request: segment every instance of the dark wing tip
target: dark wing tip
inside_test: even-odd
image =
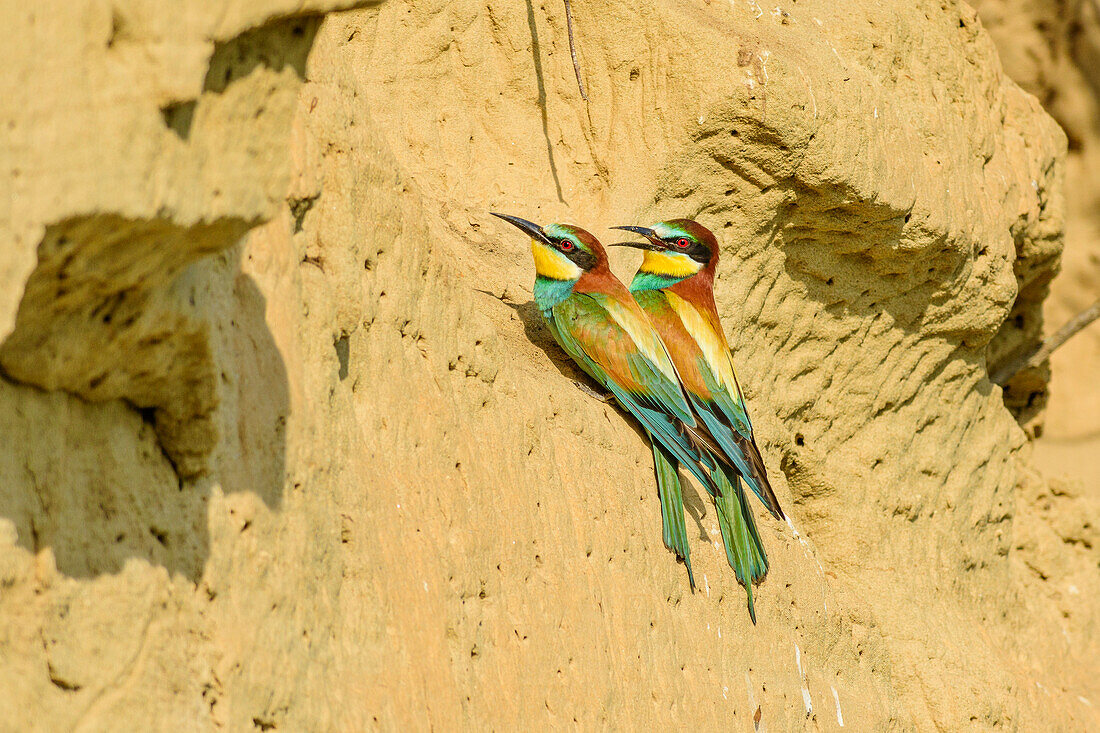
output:
[[[781,507],[768,478],[761,454],[753,436],[747,439],[734,429],[733,436],[738,446],[749,460],[749,464],[753,474],[752,479],[761,489],[764,496],[759,498],[775,519],[785,520],[786,516]]]

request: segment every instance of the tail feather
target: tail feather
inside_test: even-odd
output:
[[[666,547],[683,560],[687,570],[691,591],[695,590],[695,583],[691,566],[689,541],[685,521],[681,486],[676,462],[667,455],[657,442],[653,442],[652,446],[661,507],[663,526],[663,537]]]
[[[736,473],[718,468],[712,475],[719,490],[717,495],[713,497],[729,565],[733,569],[738,580],[746,588],[748,609],[752,622],[756,623],[753,594],[753,586],[762,582],[768,571],[768,562],[745,491]]]

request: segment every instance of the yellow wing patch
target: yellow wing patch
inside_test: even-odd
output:
[[[643,259],[640,270],[646,273],[678,278],[685,278],[697,273],[702,269],[703,265],[685,254],[667,251],[644,250]]]
[[[532,238],[532,249],[537,273],[546,278],[565,281],[579,279],[583,273],[580,267],[556,250]]]
[[[743,399],[735,374],[728,344],[722,332],[716,332],[708,320],[690,303],[674,293],[665,289],[664,294],[669,304],[679,317],[691,337],[696,341],[712,370],[730,394]]]
[[[643,313],[637,312],[612,298],[608,298],[604,306],[613,319],[627,332],[644,356],[674,383],[679,384],[679,379],[674,366],[656,330]]]

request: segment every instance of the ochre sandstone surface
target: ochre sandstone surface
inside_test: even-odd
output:
[[[1100,178],[1095,174],[1100,166],[1100,4],[1093,2],[1067,2],[1037,3],[1013,0],[984,0],[977,6],[1000,52],[1007,73],[1042,102],[1067,133],[1065,250],[1060,273],[1052,284],[1051,295],[1044,306],[1045,328],[1051,332],[1100,298]],[[1095,324],[1071,340],[1051,358],[1052,379],[1047,409],[1031,428],[1042,436],[1036,443],[1035,462],[1054,476],[1068,475],[1090,487],[1092,500],[1100,503],[1100,393],[1096,376],[1100,363],[1100,324]]]
[[[1062,253],[1066,135],[1008,76],[974,11],[961,3],[800,1],[772,9],[753,2],[573,2],[579,56],[589,101],[576,88],[561,3],[281,1],[179,4],[82,1],[6,5],[0,157],[4,166],[0,294],[0,730],[312,730],[706,726],[726,730],[1086,730],[1100,725],[1098,510],[1076,483],[1045,479],[1034,467],[1025,435],[988,372],[1041,337],[1043,300]],[[554,346],[529,300],[533,272],[526,243],[487,211],[581,224],[610,240],[609,225],[692,215],[717,232],[725,250],[717,297],[773,483],[792,525],[757,514],[774,569],[758,593],[756,628],[720,551],[714,515],[694,488],[688,490],[698,594],[663,545],[649,449],[630,420],[573,385],[582,376]],[[616,250],[612,267],[627,277],[638,256]]]

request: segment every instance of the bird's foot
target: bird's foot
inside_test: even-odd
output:
[[[610,404],[613,398],[613,396],[609,394],[602,394],[592,389],[582,382],[574,379],[573,382],[582,392],[606,404]]]

